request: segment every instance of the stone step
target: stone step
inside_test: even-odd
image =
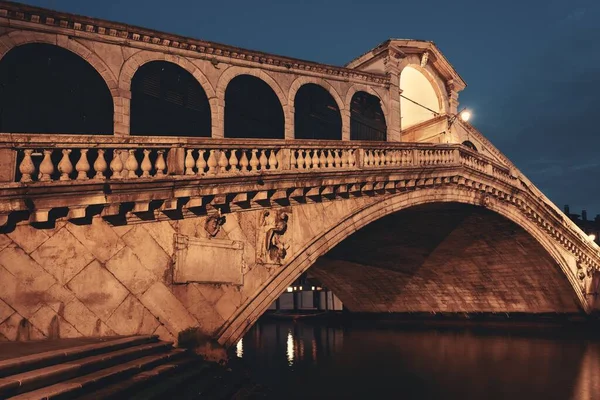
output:
[[[171,351],[150,355],[106,368],[92,373],[68,380],[49,386],[8,398],[14,400],[26,400],[55,399],[72,398],[86,394],[112,383],[119,379],[126,379],[143,371],[150,370],[161,364],[170,362],[186,353],[180,349],[172,349]]]
[[[174,358],[167,363],[159,365],[149,370],[140,372],[123,381],[117,382],[92,393],[86,394],[76,398],[79,400],[96,400],[120,398],[135,399],[139,398],[144,399],[149,399],[146,396],[138,397],[138,394],[148,392],[153,395],[158,391],[154,388],[161,388],[164,386],[166,390],[160,392],[164,393],[178,386],[174,384],[170,384],[174,379],[181,383],[181,379],[176,379],[188,375],[191,368],[198,363],[198,356],[187,354],[178,359]],[[187,351],[179,349],[178,351],[183,353]]]
[[[112,351],[141,344],[159,341],[158,337],[153,335],[148,335],[144,336],[122,337],[97,343],[44,352],[5,360],[0,360],[0,378],[21,373],[35,369],[66,362],[80,358]]]
[[[131,400],[158,400],[168,398],[173,388],[177,388],[177,398],[180,399],[186,398],[185,394],[193,385],[193,398],[202,398],[202,395],[215,384],[214,376],[211,374],[215,369],[214,363],[209,363],[202,361],[197,361],[188,364],[184,370],[166,378],[156,382],[154,385],[148,386],[132,394],[128,399]],[[91,396],[88,400],[92,400]]]
[[[139,344],[135,346],[110,352],[82,358],[68,362],[49,366],[13,375],[0,379],[0,398],[27,392],[83,375],[124,362],[139,358],[151,354],[167,351],[172,348],[172,343],[162,342],[155,342],[153,343]]]

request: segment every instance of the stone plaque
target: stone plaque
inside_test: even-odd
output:
[[[243,255],[243,242],[219,239],[212,239],[196,238],[183,235],[176,235],[176,245],[174,273],[174,283],[188,283],[192,282],[203,283],[224,283],[238,285],[243,285],[243,270],[244,266]]]

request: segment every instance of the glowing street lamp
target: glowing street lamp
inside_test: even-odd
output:
[[[469,110],[465,109],[463,109],[459,114],[462,121],[467,122],[468,122],[471,117],[471,113]]]
[[[588,237],[591,241],[595,241],[596,237],[596,235],[594,234],[589,234]]]
[[[471,111],[470,111],[466,108],[464,108],[456,114],[451,117],[450,118],[448,124],[448,129],[450,129],[452,125],[455,121],[459,117],[462,121],[467,122],[469,121],[472,115]]]

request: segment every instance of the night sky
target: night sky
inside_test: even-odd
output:
[[[600,154],[600,128],[595,121],[600,113],[600,0],[511,0],[495,1],[469,0],[439,1],[316,0],[312,1],[258,0],[234,1],[170,0],[115,0],[93,1],[71,0],[28,0],[29,4],[111,20],[222,43],[341,66],[390,37],[433,40],[469,85],[460,95],[461,106],[468,106],[473,112],[472,123],[517,165],[559,208],[568,203],[574,213],[586,208],[591,218],[600,212]]]

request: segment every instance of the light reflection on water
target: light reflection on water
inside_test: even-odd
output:
[[[235,350],[252,372],[254,380],[270,388],[270,399],[310,398],[351,399],[381,398],[424,399],[568,399],[585,400],[600,399],[600,341],[579,335],[559,336],[542,333],[528,334],[458,331],[357,328],[320,325],[316,323],[262,320],[250,330]]]

